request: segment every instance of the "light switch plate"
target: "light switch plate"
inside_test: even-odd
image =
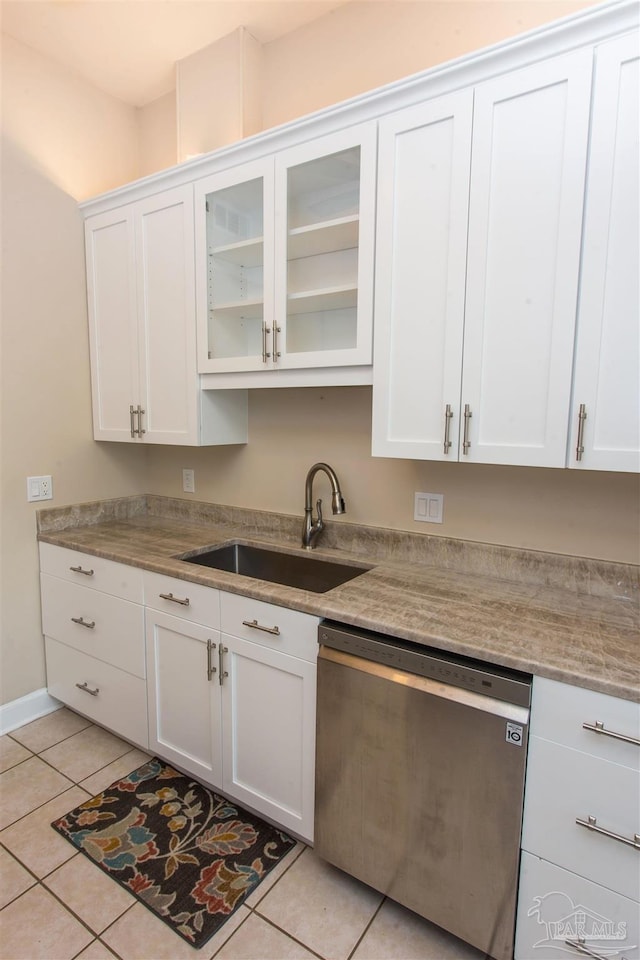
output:
[[[193,469],[183,469],[183,492],[195,493],[195,474]]]
[[[439,523],[443,523],[443,505],[444,495],[440,494],[416,492],[414,500],[414,520],[424,522]]]
[[[30,502],[37,501],[50,500],[53,498],[52,483],[52,476],[39,476],[37,477],[27,477],[27,500]]]

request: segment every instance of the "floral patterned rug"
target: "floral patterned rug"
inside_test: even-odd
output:
[[[153,759],[51,824],[54,828],[130,892],[194,947],[200,947],[213,935],[295,843],[292,838],[157,759]]]

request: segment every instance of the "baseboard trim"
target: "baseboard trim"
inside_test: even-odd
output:
[[[50,696],[44,687],[21,698],[0,706],[0,736],[8,733],[23,725],[55,711],[63,706],[61,702]]]

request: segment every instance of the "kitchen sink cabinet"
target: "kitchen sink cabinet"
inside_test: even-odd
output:
[[[376,124],[370,122],[296,145],[259,160],[227,169],[195,182],[196,252],[198,331],[198,368],[201,373],[226,375],[207,381],[224,387],[277,385],[289,382],[274,376],[280,371],[329,369],[311,382],[334,382],[336,368],[342,371],[340,382],[348,382],[347,368],[371,365]],[[258,381],[229,376],[260,373]],[[353,375],[362,383],[363,373]]]
[[[316,617],[194,584],[145,572],[146,624],[149,725],[149,747],[170,762],[305,839],[312,840],[313,827],[315,733]],[[183,611],[178,615],[166,611],[172,604]]]
[[[157,193],[151,197],[86,218],[85,229],[94,437],[98,440],[190,445],[246,442],[246,396],[240,392],[233,395],[201,392],[196,365],[193,196],[191,184]]]
[[[535,954],[543,959],[557,956],[558,946],[577,955],[592,950],[591,956],[607,956],[613,946],[629,960],[638,959],[638,923],[640,916],[640,890],[638,868],[640,821],[640,705],[538,677],[534,679],[522,840],[522,866],[515,954],[516,960],[529,960]]]
[[[573,397],[568,465],[573,468],[637,472],[640,468],[640,302],[638,265],[640,261],[639,184],[640,177],[639,128],[640,106],[639,46],[637,34],[629,34],[596,46],[591,142],[587,181],[581,286],[578,312]]]
[[[377,234],[373,438],[373,455],[538,466],[561,466],[565,463],[590,103],[592,51],[588,47],[503,74],[478,86],[381,120]]]

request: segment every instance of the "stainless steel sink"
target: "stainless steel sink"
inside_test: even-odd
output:
[[[300,553],[289,553],[244,543],[229,542],[200,552],[181,555],[178,559],[192,563],[317,593],[323,593],[356,577],[371,569],[370,566],[348,564],[310,556]]]

